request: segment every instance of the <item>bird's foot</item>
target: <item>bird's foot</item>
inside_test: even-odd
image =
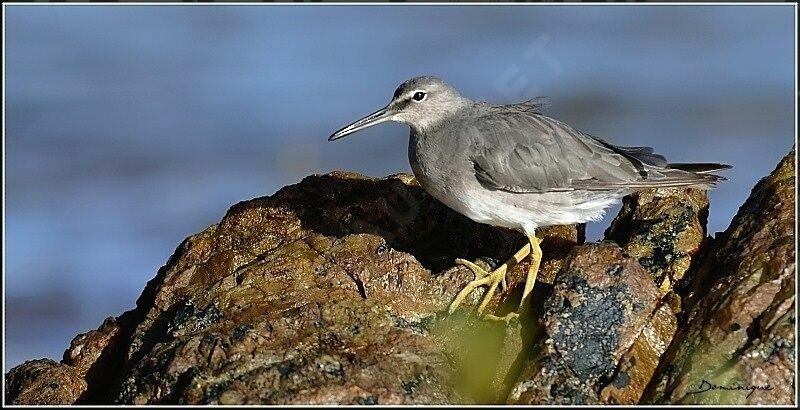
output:
[[[463,259],[459,259],[454,260],[456,264],[464,266],[471,270],[476,276],[476,279],[480,279],[485,277],[491,274],[486,270],[480,266],[468,260]],[[501,291],[505,291],[507,288],[507,282],[504,274],[502,281],[500,285]]]
[[[460,291],[451,304],[448,311],[451,314],[463,303],[464,299],[480,286],[490,286],[484,295],[483,299],[478,308],[478,316],[482,314],[495,292],[498,286],[502,284],[504,290],[506,288],[505,277],[509,266],[505,264],[490,272],[473,263],[462,259],[457,259],[455,263],[465,266],[475,273],[476,279],[470,282]],[[487,318],[496,318],[500,320],[509,321],[504,318],[497,317],[492,315],[487,315]]]

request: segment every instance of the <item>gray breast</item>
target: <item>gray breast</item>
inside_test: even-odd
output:
[[[470,183],[478,184],[472,171],[467,153],[463,145],[463,141],[458,141],[453,134],[440,133],[421,135],[412,131],[409,140],[409,160],[413,173],[424,189],[432,196],[455,210],[463,213],[464,209],[460,206]]]

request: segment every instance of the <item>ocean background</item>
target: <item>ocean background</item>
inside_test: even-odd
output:
[[[332,144],[325,140],[331,132],[388,102],[396,86],[409,77],[425,74],[441,76],[471,98],[506,104],[542,95],[551,101],[547,114],[620,145],[652,145],[674,162],[715,161],[733,164],[728,181],[710,193],[709,233],[723,231],[755,183],[772,170],[793,144],[795,105],[794,8],[787,6],[308,6],[121,6],[5,5],[5,242],[5,369],[40,356],[58,360],[74,335],[97,327],[104,318],[131,309],[146,283],[185,237],[216,223],[233,203],[268,194],[309,174],[341,169],[377,176],[410,171],[406,154],[408,127],[398,124],[381,125]],[[588,225],[588,240],[599,239],[618,207],[603,222]]]

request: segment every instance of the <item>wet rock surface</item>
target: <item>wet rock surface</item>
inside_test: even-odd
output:
[[[794,401],[795,319],[794,315],[796,270],[795,261],[796,244],[794,211],[795,205],[795,154],[793,148],[772,173],[757,184],[729,227],[716,241],[716,245],[699,269],[690,291],[686,323],[679,331],[664,357],[645,397],[645,403],[664,403],[790,404]]]
[[[441,270],[456,257],[476,257],[470,253],[491,248],[502,254],[515,240],[510,234],[476,225],[432,201],[406,176],[373,181],[353,174],[333,174],[309,178],[272,196],[235,205],[219,224],[186,241],[162,272],[140,305],[149,307],[135,331],[126,355],[130,366],[112,400],[122,403],[268,403],[289,404],[372,403],[381,404],[469,402],[452,388],[452,365],[441,348],[442,343],[429,333],[431,324],[471,274],[465,269]],[[432,214],[443,224],[434,225],[424,221]],[[456,243],[450,237],[463,238]]]
[[[612,385],[622,390],[630,384],[629,368],[617,365],[643,330],[656,310],[659,299],[659,293],[648,273],[632,258],[623,254],[622,249],[612,242],[605,241],[598,244],[583,245],[574,249],[555,281],[552,293],[545,299],[541,318],[546,336],[532,350],[537,352],[524,369],[509,396],[509,401],[516,404],[598,404],[602,402],[599,392],[606,385]]]
[[[635,258],[640,265],[647,271],[659,290],[658,308],[651,314],[647,323],[624,356],[618,362],[618,376],[600,392],[601,403],[628,404],[638,403],[657,366],[662,355],[670,344],[677,329],[678,315],[682,314],[682,300],[695,268],[708,250],[711,239],[706,236],[706,226],[709,204],[706,191],[692,188],[646,189],[624,198],[621,210],[605,233],[605,238],[621,245],[625,254]]]
[[[74,339],[61,364],[51,363],[36,374],[63,372],[85,385],[80,393],[62,397],[64,403],[81,402],[147,403],[406,404],[471,403],[474,395],[457,388],[457,364],[450,356],[459,338],[445,330],[458,327],[488,341],[503,327],[482,328],[482,323],[464,314],[442,321],[442,313],[463,285],[474,277],[471,271],[453,264],[454,258],[489,258],[489,264],[505,259],[526,241],[520,234],[476,224],[428,197],[410,176],[400,175],[375,180],[347,172],[309,177],[270,196],[233,205],[221,222],[185,240],[145,289],[134,310]],[[545,245],[555,250],[571,246],[579,237],[575,227],[554,227],[544,231]],[[28,383],[28,391],[42,393],[14,396],[21,403],[52,402],[36,383]],[[496,357],[487,360],[487,366],[511,366],[508,360]],[[512,300],[512,290],[495,297],[494,305]],[[18,375],[31,373],[23,365],[7,376],[22,381]],[[507,358],[521,350],[509,342]],[[479,292],[467,303],[478,301]]]
[[[667,294],[681,281],[692,266],[706,241],[706,225],[709,204],[707,194],[704,190],[688,188],[665,188],[644,190],[624,198],[622,209],[606,231],[605,238],[617,242],[630,255],[636,258],[643,268],[649,271],[662,294]]]
[[[702,190],[649,190],[629,198],[607,234],[607,241],[584,245],[583,226],[559,226],[540,230],[545,259],[531,301],[520,318],[507,324],[477,319],[470,311],[482,294],[476,291],[454,315],[443,314],[453,297],[474,275],[452,261],[458,257],[489,267],[498,265],[526,242],[522,235],[472,222],[430,198],[408,174],[375,179],[342,172],[311,176],[272,195],[235,204],[220,222],[186,239],[148,284],[132,310],[74,338],[60,363],[45,359],[26,362],[6,374],[6,402],[15,404],[100,403],[141,404],[382,404],[559,403],[728,402],[717,396],[684,394],[696,372],[688,364],[699,357],[693,344],[696,338],[717,338],[709,356],[733,361],[734,374],[752,382],[775,381],[774,396],[751,394],[746,403],[786,403],[776,380],[794,380],[794,283],[793,216],[785,210],[794,200],[787,159],[772,176],[760,184],[724,236],[712,242],[704,235],[708,203]],[[509,289],[494,296],[488,309],[500,315],[517,308],[527,267],[525,261],[509,273]]]

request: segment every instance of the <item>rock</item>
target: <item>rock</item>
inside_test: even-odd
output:
[[[710,240],[706,235],[706,226],[708,211],[708,201],[706,191],[692,188],[665,188],[644,190],[624,198],[623,207],[606,232],[606,239],[612,240],[622,246],[625,253],[635,258],[650,274],[660,293],[659,306],[624,357],[619,361],[621,380],[619,376],[600,392],[600,402],[632,405],[638,403],[664,352],[671,342],[677,327],[676,314],[681,313],[681,296],[685,291],[685,284],[690,280],[693,269],[700,261]]]
[[[65,351],[62,363],[73,367],[86,382],[88,389],[81,397],[81,403],[102,403],[109,389],[113,387],[118,380],[118,365],[117,361],[125,347],[124,335],[122,334],[120,322],[125,322],[128,316],[124,315],[119,318],[108,317],[99,328],[77,336],[72,341],[69,348]]]
[[[231,208],[221,222],[185,240],[145,289],[134,310],[74,339],[61,364],[42,371],[67,371],[88,383],[87,393],[62,402],[149,403],[390,404],[431,404],[464,403],[490,399],[465,389],[455,370],[460,364],[451,358],[452,346],[488,347],[446,330],[458,327],[481,339],[506,346],[502,353],[469,358],[485,374],[503,376],[521,350],[521,336],[497,324],[489,325],[463,313],[442,319],[442,313],[463,285],[474,277],[468,269],[452,264],[455,258],[503,260],[526,242],[521,235],[472,222],[428,197],[411,176],[399,175],[376,180],[345,172],[309,177],[268,197],[242,202]],[[546,248],[563,251],[580,238],[575,227],[544,230]],[[513,304],[517,285],[494,299],[494,305]],[[487,390],[493,395],[504,385]],[[27,364],[14,370],[17,375]]]
[[[794,404],[795,328],[795,248],[796,244],[794,211],[795,203],[795,156],[793,148],[771,174],[758,183],[727,229],[715,242],[714,248],[704,261],[691,285],[686,324],[676,335],[674,341],[665,354],[643,400],[647,403],[704,404]]]
[[[470,401],[452,390],[452,366],[430,331],[431,324],[471,275],[465,268],[441,270],[452,265],[454,257],[468,257],[480,248],[502,250],[514,241],[505,233],[472,223],[431,200],[406,176],[375,180],[342,173],[306,178],[301,184],[285,188],[273,196],[236,204],[219,224],[186,241],[156,280],[150,309],[138,325],[127,355],[130,367],[115,399],[121,403],[206,403],[341,404],[364,403],[391,404],[436,404]],[[435,277],[425,265],[440,270]]]
[[[6,378],[7,385],[16,387],[9,387],[6,397],[7,401],[17,404],[54,404],[93,403],[107,401],[105,391],[114,384],[114,368],[118,367],[120,327],[116,318],[108,317],[99,328],[79,335],[73,339],[60,364],[48,359],[29,361],[13,369]]]
[[[29,360],[14,368],[6,375],[5,398],[7,404],[20,405],[54,405],[75,403],[87,389],[87,384],[75,368],[71,366],[57,363],[49,359]]]
[[[599,392],[603,386],[610,383],[624,389],[632,380],[626,369],[617,365],[634,343],[656,311],[660,295],[650,276],[635,259],[624,255],[617,245],[607,241],[597,244],[584,245],[575,248],[557,277],[552,293],[544,303],[544,313],[541,318],[546,336],[534,349],[536,353],[526,366],[512,389],[508,399],[514,404],[598,404],[602,402]]]
[[[663,188],[644,190],[624,198],[622,209],[606,231],[605,238],[616,242],[630,255],[636,258],[641,265],[648,270],[663,296],[670,292],[696,262],[696,258],[706,241],[706,224],[709,204],[705,190],[688,188]]]
[[[509,400],[513,403],[536,404],[637,404],[677,328],[676,312],[680,310],[680,296],[675,292],[700,257],[707,242],[705,228],[708,205],[706,193],[702,190],[669,188],[645,190],[624,198],[622,209],[606,232],[606,238],[622,246],[621,252],[606,250],[604,258],[588,258],[596,249],[584,247],[574,249],[576,259],[568,259],[571,266],[557,274],[561,281],[588,272],[597,272],[617,266],[628,266],[626,275],[637,278],[636,284],[643,290],[631,294],[615,290],[606,291],[613,300],[596,299],[594,309],[583,305],[565,307],[549,299],[543,306],[543,317],[548,318],[564,316],[573,320],[572,327],[584,331],[579,338],[583,345],[572,339],[572,346],[558,346],[557,342],[565,330],[545,323],[544,340],[538,347],[533,347],[534,354],[514,385]],[[604,359],[607,365],[592,364],[592,372],[576,373],[563,352],[574,348],[581,352],[591,351]],[[606,320],[596,317],[584,317],[574,311],[581,309],[610,310],[613,302],[619,305],[612,309],[626,312],[626,319],[637,322],[636,331],[624,331],[626,320]],[[649,307],[644,311],[632,312],[623,310],[635,300],[640,305]],[[613,343],[605,337],[616,332],[625,336]],[[555,296],[563,291],[564,282],[557,282]],[[657,287],[657,293],[652,293],[646,277]],[[603,354],[593,352],[598,345],[604,345]],[[598,325],[604,330],[592,332]],[[570,299],[583,298],[572,294]],[[574,357],[585,358],[579,353]]]
[[[78,373],[85,376],[98,360],[106,348],[109,344],[119,332],[119,328],[114,317],[109,317],[104,322],[97,330],[93,330],[76,336],[72,341],[69,348],[65,351],[63,362],[68,365],[73,366]]]
[[[631,346],[618,362],[618,370],[612,381],[603,387],[599,394],[601,403],[631,405],[639,403],[642,396],[657,367],[660,359],[669,345],[674,335],[677,325],[676,319],[671,307],[666,304],[661,303],[650,316],[646,324]]]

